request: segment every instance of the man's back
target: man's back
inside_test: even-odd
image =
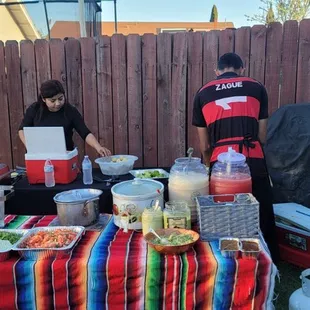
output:
[[[241,150],[246,156],[254,158],[263,158],[263,154],[258,140],[259,120],[268,118],[268,100],[265,88],[260,83],[253,79],[239,76],[231,71],[223,74],[216,80],[210,82],[201,88],[197,94],[194,105],[193,124],[199,127],[207,126],[210,137],[210,141],[211,145],[214,150],[211,158],[211,162],[215,161],[218,154],[227,151],[227,145],[229,145],[229,141],[240,141],[247,138],[259,147],[244,149]],[[236,150],[241,151],[235,144]]]

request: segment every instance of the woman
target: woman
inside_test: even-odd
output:
[[[87,127],[81,115],[76,108],[67,102],[66,101],[64,89],[60,81],[55,80],[50,80],[43,83],[40,88],[40,94],[37,102],[33,103],[27,110],[23,120],[19,128],[19,136],[24,145],[26,146],[23,128],[26,127],[63,127],[64,129],[66,145],[68,151],[74,150],[73,135],[73,129],[75,129],[81,137],[90,146],[96,150],[99,155],[104,156],[108,156],[112,153],[106,148],[101,146],[95,137]]]

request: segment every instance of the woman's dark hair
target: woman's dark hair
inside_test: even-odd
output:
[[[227,68],[233,68],[236,70],[243,68],[243,62],[240,56],[234,53],[227,53],[223,55],[222,55],[219,60],[218,63],[218,68],[219,70],[223,70]]]
[[[57,80],[49,80],[44,82],[43,82],[40,87],[40,93],[38,97],[38,103],[40,103],[40,114],[39,118],[41,121],[44,112],[47,108],[46,103],[42,100],[47,98],[51,98],[59,94],[61,94],[65,95],[65,91],[63,86],[61,82]],[[65,114],[65,110],[64,108],[64,112]]]
[[[61,94],[65,94],[65,92],[63,86],[60,81],[56,80],[49,80],[42,83],[40,89],[40,97],[45,99],[46,98],[51,98],[61,93]]]

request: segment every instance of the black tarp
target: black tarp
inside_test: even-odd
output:
[[[299,203],[310,208],[310,104],[290,104],[282,107],[272,114],[268,122],[267,140],[265,146],[265,153],[269,172],[273,185],[274,202],[294,202]]]

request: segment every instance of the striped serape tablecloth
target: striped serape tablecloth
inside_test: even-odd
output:
[[[182,255],[170,256],[161,255],[147,246],[141,233],[132,231],[125,233],[110,220],[103,231],[87,231],[70,255],[62,259],[33,261],[22,260],[16,252],[9,259],[0,263],[0,309],[8,310],[13,309],[86,309],[90,310],[107,309],[187,309],[236,309],[241,310],[260,309],[273,309],[272,302],[276,272],[276,268],[272,263],[269,255],[265,249],[258,261],[241,259],[236,260],[223,258],[218,249],[218,242],[207,243],[199,241],[192,250]],[[5,220],[7,229],[28,228],[50,225],[56,216],[16,216],[8,215]]]

